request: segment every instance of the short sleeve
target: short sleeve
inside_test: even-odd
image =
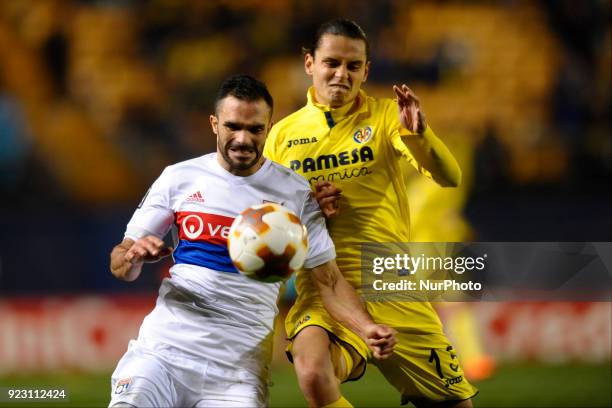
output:
[[[174,213],[171,207],[171,197],[170,172],[167,167],[150,188],[134,213],[127,226],[125,237],[135,240],[147,235],[153,235],[163,239],[170,229],[174,221]]]
[[[329,261],[333,260],[336,256],[334,244],[327,230],[325,220],[318,204],[309,190],[304,191],[305,200],[303,210],[300,217],[302,222],[307,227],[309,245],[307,258],[304,264],[304,268],[313,268]]]

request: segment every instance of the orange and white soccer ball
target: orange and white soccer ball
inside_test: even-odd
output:
[[[240,273],[250,278],[264,282],[277,282],[287,279],[295,271],[302,267],[306,257],[308,248],[307,230],[296,215],[286,208],[272,202],[247,208],[235,219],[230,229],[227,242],[230,258]]]

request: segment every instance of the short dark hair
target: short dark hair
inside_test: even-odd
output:
[[[321,39],[326,34],[343,36],[364,41],[366,52],[366,60],[369,60],[369,42],[364,31],[357,23],[352,20],[341,18],[331,20],[320,25],[317,30],[313,41],[309,45],[302,47],[302,54],[310,54],[314,56],[316,51],[320,45]]]
[[[267,88],[266,84],[248,75],[242,74],[238,74],[227,78],[223,81],[217,93],[214,106],[216,113],[218,108],[220,101],[228,96],[232,96],[238,99],[251,102],[263,99],[269,107],[272,113],[273,107],[273,99]]]

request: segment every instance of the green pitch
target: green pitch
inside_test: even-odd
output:
[[[492,379],[476,384],[481,391],[474,401],[476,407],[612,407],[612,368],[609,364],[597,365],[573,365],[551,366],[530,364],[532,365],[503,365]],[[7,400],[6,395],[0,396],[0,407],[28,407],[32,406],[45,407],[69,406],[74,407],[96,407],[107,406],[109,397],[109,379],[110,373],[102,375],[57,373],[45,375],[0,377],[0,389],[4,395],[8,387],[47,388],[64,388],[69,394],[69,401],[55,403],[49,402],[34,404],[30,401],[17,403]],[[343,391],[348,399],[357,407],[382,407],[399,406],[399,397],[395,390],[387,384],[381,374],[370,365],[367,373],[362,380],[344,385]],[[304,407],[305,403],[298,390],[294,375],[289,366],[274,370],[271,391],[271,407]]]

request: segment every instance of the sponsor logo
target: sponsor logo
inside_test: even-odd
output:
[[[308,322],[311,318],[309,314],[308,314],[304,316],[296,323],[296,328],[300,326],[306,322]]]
[[[121,394],[127,390],[131,384],[132,382],[132,378],[130,377],[131,378],[127,378],[119,380],[115,385],[114,394]]]
[[[293,139],[289,140],[287,144],[287,148],[290,148],[296,145],[300,145],[304,144],[315,143],[319,140],[315,137],[303,137],[305,138]]]
[[[373,134],[373,130],[371,126],[367,126],[367,127],[357,129],[354,133],[353,136],[353,140],[358,143],[360,144],[364,144],[368,142],[371,138]]]
[[[318,181],[326,180],[329,181],[345,180],[346,179],[355,178],[372,174],[374,172],[369,168],[364,166],[360,168],[347,169],[330,173],[327,176],[323,175],[318,176],[309,178],[309,182],[313,185]]]
[[[301,170],[304,173],[326,169],[336,168],[340,166],[345,166],[357,163],[363,163],[374,160],[374,155],[372,149],[368,146],[361,146],[363,147],[353,149],[352,151],[344,151],[338,154],[334,154],[320,155],[314,158],[310,157],[305,158],[302,160],[292,160],[290,163],[290,168],[295,171]]]
[[[445,379],[445,388],[449,388],[450,385],[457,384],[463,381],[463,376],[459,376]]]
[[[197,215],[189,215],[184,218],[182,222],[182,226],[183,232],[187,238],[193,240],[199,237],[203,231],[204,227],[204,223],[201,218]]]
[[[200,191],[196,191],[196,192],[187,197],[186,201],[189,202],[204,202],[204,199]]]
[[[176,214],[176,223],[179,230],[179,238],[194,241],[205,241],[225,245],[228,237],[231,225],[234,219],[230,217],[212,214],[193,212],[180,212]]]

